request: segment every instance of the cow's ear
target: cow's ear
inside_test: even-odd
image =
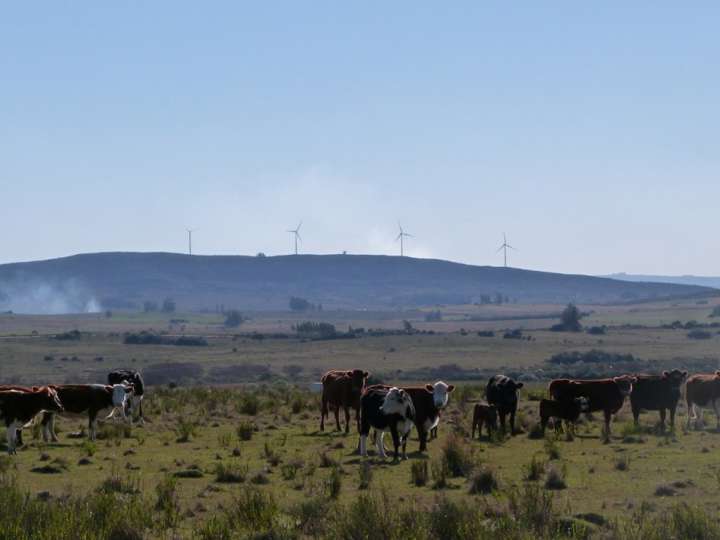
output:
[[[434,392],[434,387],[431,385],[426,383],[425,388],[428,392]]]
[[[524,385],[525,384],[521,382],[517,382],[516,384],[516,388],[519,389],[523,387]]]
[[[687,371],[683,371],[682,374],[683,377],[687,377],[688,373]]]
[[[669,372],[667,371],[663,371],[662,373],[662,377],[665,379],[669,377]]]
[[[455,388],[455,385],[451,384],[449,386],[448,384],[447,391],[448,393],[452,392]]]
[[[364,377],[366,378],[370,376],[370,372],[366,371],[364,373]]]
[[[345,372],[347,376],[352,376],[353,374],[353,370],[349,370]]]

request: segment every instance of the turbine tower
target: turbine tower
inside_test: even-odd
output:
[[[507,250],[510,249],[517,250],[507,242],[506,234],[504,232],[503,234],[503,244],[497,249],[496,253],[502,250],[504,255],[504,267],[508,268],[507,267]]]
[[[188,234],[188,254],[192,256],[192,233],[198,230],[196,229],[186,229],[186,230]]]
[[[294,230],[289,230],[286,232],[290,233],[294,235],[294,254],[298,256],[298,240],[302,241],[302,240],[299,234],[299,231],[301,227],[302,223],[302,220]]]
[[[414,236],[410,234],[405,232],[402,227],[400,223],[398,223],[399,229],[399,233],[395,240],[397,242],[399,239],[400,243],[400,257],[404,256],[404,237],[412,237]]]

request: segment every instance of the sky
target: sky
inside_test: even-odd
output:
[[[2,2],[0,23],[0,263],[42,259],[99,251],[187,251],[187,228],[194,228],[193,251],[198,254],[287,254],[293,249],[289,230],[301,222],[301,252],[398,254],[398,221],[413,236],[406,241],[406,254],[484,265],[502,265],[502,254],[496,252],[504,232],[516,250],[509,254],[511,266],[569,273],[605,274],[611,272],[720,275],[720,253],[716,240],[720,215],[720,121],[720,5],[716,2],[474,2],[279,2]]]

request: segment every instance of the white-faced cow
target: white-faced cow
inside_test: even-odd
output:
[[[674,369],[670,371],[665,371],[660,375],[636,375],[637,380],[633,386],[630,401],[635,424],[639,425],[639,416],[642,410],[659,410],[661,431],[665,430],[666,411],[670,412],[670,428],[674,431],[676,408],[681,395],[681,387],[687,377],[687,372]]]
[[[609,443],[610,437],[610,418],[621,409],[625,398],[632,392],[633,384],[638,380],[632,376],[622,375],[624,376],[605,379],[585,380],[558,379],[551,381],[548,388],[550,396],[554,399],[561,402],[569,402],[579,397],[584,397],[588,399],[588,412],[603,411],[604,415],[604,440]]]
[[[441,411],[447,406],[449,399],[449,394],[455,389],[454,385],[439,381],[433,384],[428,384],[424,386],[410,386],[402,387],[411,397],[415,410],[415,425],[417,430],[420,443],[419,452],[425,452],[427,448],[428,433],[437,428],[440,418]]]
[[[63,406],[56,391],[50,387],[44,386],[26,391],[10,390],[0,391],[0,416],[6,425],[7,437],[7,449],[9,454],[16,454],[16,439],[18,431],[32,420],[38,414],[43,411],[63,411]]]
[[[135,417],[140,424],[144,424],[144,418],[142,406],[142,402],[144,397],[144,391],[145,387],[143,379],[139,371],[128,369],[121,369],[112,371],[108,375],[108,385],[121,384],[130,385],[133,391],[129,400],[128,398],[128,411],[130,414],[131,422]]]
[[[341,407],[344,409],[346,422],[345,433],[349,433],[350,407],[356,410],[356,422],[359,430],[360,426],[359,412],[360,406],[360,398],[370,372],[357,369],[347,371],[331,370],[324,374],[321,380],[322,384],[321,415],[320,428],[323,432],[325,417],[329,414],[328,407],[332,407],[336,420],[337,430],[340,431],[339,411]]]
[[[102,412],[109,411],[108,417],[112,417],[116,411],[122,418],[126,419],[125,411],[127,397],[132,391],[132,387],[121,384],[110,385],[91,384],[87,385],[63,385],[51,386],[56,390],[64,409],[64,415],[87,415],[89,426],[89,434],[90,440],[95,440],[97,432],[97,417]],[[58,441],[54,429],[55,412],[45,412],[42,419],[44,441]]]
[[[712,408],[716,414],[717,420],[717,430],[720,431],[720,370],[710,374],[697,374],[693,375],[687,379],[686,390],[686,397],[688,412],[687,427],[690,428],[691,422],[698,420],[698,409],[699,411],[699,420],[702,424],[703,409],[708,408]]]
[[[499,374],[490,378],[486,388],[486,397],[488,404],[493,405],[497,408],[498,413],[502,430],[506,431],[506,425],[505,418],[509,415],[511,434],[515,434],[515,419],[518,403],[518,391],[524,386],[522,382],[516,382],[512,378]]]
[[[411,397],[407,392],[399,388],[369,387],[363,394],[360,400],[360,423],[361,421],[359,447],[361,456],[367,456],[367,437],[372,427],[380,434],[376,438],[376,443],[378,454],[382,459],[386,457],[383,441],[384,433],[390,431],[394,447],[394,460],[397,461],[399,457],[399,449],[402,444],[402,457],[406,460],[406,445],[408,435],[414,423],[415,411]]]

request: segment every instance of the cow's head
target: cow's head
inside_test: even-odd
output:
[[[111,386],[112,390],[112,399],[113,407],[121,411],[124,416],[125,413],[128,393],[129,394],[133,392],[133,387],[125,384],[116,384]]]
[[[410,396],[406,391],[397,387],[393,387],[388,390],[380,410],[384,415],[391,415],[396,414],[409,419],[414,419],[415,413],[414,405]]]
[[[525,385],[521,382],[517,382],[505,375],[499,375],[494,377],[491,384],[494,386],[494,390],[496,394],[495,402],[500,403],[512,404],[516,402],[518,398],[518,391]]]
[[[582,396],[574,399],[574,403],[576,404],[578,408],[580,413],[585,413],[589,412],[590,407],[589,400],[587,397]]]
[[[347,376],[350,377],[352,390],[357,393],[361,392],[365,386],[370,373],[366,371],[359,369],[354,369],[347,372]]]
[[[632,391],[633,385],[637,382],[637,378],[632,376],[627,375],[623,375],[618,377],[614,377],[613,380],[616,384],[621,394],[625,397],[629,395]]]
[[[57,393],[56,389],[46,386],[41,387],[36,391],[41,394],[42,394],[45,399],[46,403],[44,409],[48,411],[56,411],[60,412],[64,411],[64,408]]]
[[[449,398],[449,394],[455,389],[455,386],[451,384],[449,385],[441,381],[438,381],[432,385],[428,384],[425,387],[427,391],[433,394],[433,400],[436,408],[441,409],[447,406]]]
[[[677,369],[673,369],[672,371],[663,371],[662,375],[663,379],[669,381],[671,386],[678,388],[680,387],[687,377],[687,371],[681,371]]]

